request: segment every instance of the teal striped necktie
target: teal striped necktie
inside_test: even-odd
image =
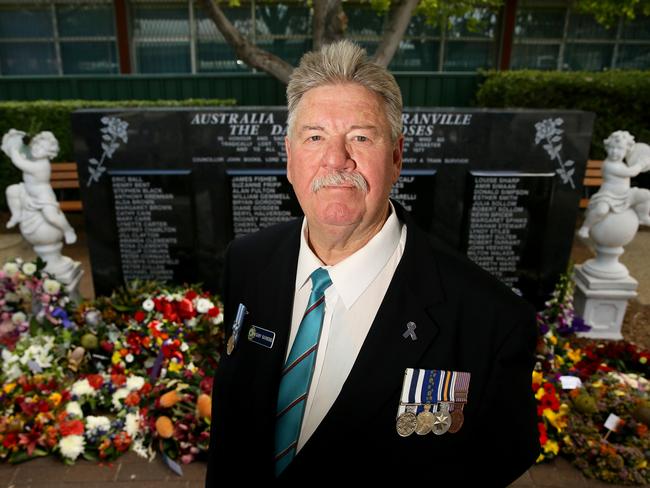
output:
[[[288,358],[284,367],[280,384],[277,410],[275,444],[275,470],[276,478],[284,470],[295,456],[298,438],[300,433],[308,393],[314,368],[315,360],[325,309],[325,299],[324,292],[332,283],[327,270],[319,268],[311,274],[312,289],[307,307],[302,319]]]

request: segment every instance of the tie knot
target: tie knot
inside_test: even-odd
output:
[[[310,277],[312,281],[312,293],[323,294],[326,289],[332,284],[328,271],[323,268],[318,268],[312,273]]]

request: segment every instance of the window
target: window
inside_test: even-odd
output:
[[[97,1],[92,4],[67,3],[48,1],[31,2],[27,1],[19,3],[0,8],[0,75],[35,75],[117,73],[118,68],[113,8],[110,1]]]

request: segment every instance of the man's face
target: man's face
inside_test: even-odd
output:
[[[305,93],[297,107],[291,137],[285,139],[287,155],[287,174],[308,221],[336,231],[332,226],[351,226],[354,232],[362,232],[380,225],[386,214],[390,189],[397,180],[401,169],[403,142],[402,134],[393,145],[389,125],[381,97],[356,83],[319,86]],[[363,191],[350,183],[328,184],[316,192],[312,191],[312,182],[332,173],[348,174],[357,172],[367,182],[367,191]]]

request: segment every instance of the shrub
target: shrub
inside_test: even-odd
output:
[[[507,107],[579,109],[596,113],[596,117],[590,154],[592,159],[603,159],[605,155],[602,141],[614,130],[627,130],[635,136],[637,142],[650,143],[650,71],[620,71],[616,70],[598,73],[588,72],[553,72],[521,70],[523,71],[485,72],[486,79],[479,89],[476,96],[478,106],[496,108]]]

